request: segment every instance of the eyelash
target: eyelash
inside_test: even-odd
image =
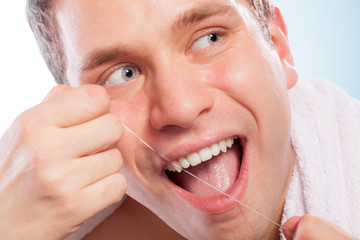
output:
[[[224,41],[224,37],[225,39],[227,35],[227,31],[225,29],[215,28],[210,28],[212,29],[205,30],[205,34],[202,30],[201,33],[202,34],[196,34],[195,40],[191,41],[191,43],[188,51],[186,52],[189,54],[199,51],[200,52],[204,51],[208,51],[208,48],[200,49],[201,50],[192,51],[190,50],[194,43],[204,37],[210,35],[214,35],[216,34],[220,36],[220,38],[219,42],[220,42]],[[216,45],[218,45],[217,43]]]
[[[139,75],[143,73],[142,72],[140,68],[136,65],[131,63],[122,63],[113,66],[102,74],[97,82],[97,84],[105,86],[108,80],[113,73],[118,70],[124,67],[133,67],[137,69]]]

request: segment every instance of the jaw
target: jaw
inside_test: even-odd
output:
[[[248,177],[248,167],[246,142],[246,138],[238,138],[233,146],[226,153],[222,153],[214,159],[212,159],[195,167],[191,167],[186,170],[213,186],[240,201],[246,189]],[[178,173],[173,173],[166,170],[163,174],[163,179],[168,187],[191,205],[202,212],[210,214],[220,214],[228,211],[239,204],[219,191],[214,189],[197,179],[184,172]],[[225,167],[223,171],[221,166],[231,164],[230,168],[233,172],[230,178]],[[215,172],[205,173],[209,169],[215,169]]]
[[[279,233],[277,229],[269,228],[270,223],[222,194],[215,192],[213,197],[201,196],[184,188],[186,186],[180,186],[172,181],[164,170],[160,171],[153,178],[152,184],[163,186],[161,192],[164,194],[157,193],[151,198],[142,203],[152,210],[170,226],[188,239],[233,239],[233,236],[237,236],[242,239],[253,239],[257,236],[274,236]],[[241,145],[243,149],[243,157],[237,159],[241,164],[236,181],[225,192],[236,199],[251,206],[253,208],[278,222],[278,218],[274,217],[274,212],[261,207],[271,204],[278,201],[272,194],[274,191],[264,185],[258,185],[255,189],[253,181],[261,175],[265,176],[271,165],[267,166],[264,171],[255,171],[257,169],[253,163],[259,159],[263,159],[264,153],[259,151],[257,147],[259,143],[251,137],[248,141],[245,137]],[[144,196],[137,195],[139,199],[144,199]],[[252,174],[249,174],[249,168],[252,168]],[[233,146],[239,148],[239,143]],[[204,183],[203,188],[209,188]],[[189,219],[194,219],[194,221],[189,222]],[[260,181],[266,183],[269,181]],[[165,167],[163,163],[162,169]]]

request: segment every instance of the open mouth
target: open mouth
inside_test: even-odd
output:
[[[222,140],[219,142],[211,145],[172,162],[165,167],[166,174],[170,180],[179,187],[203,199],[209,199],[220,196],[221,193],[194,178],[182,170],[185,169],[200,178],[217,188],[225,192],[230,190],[235,184],[240,176],[240,172],[243,160],[245,141],[240,138],[236,137]]]

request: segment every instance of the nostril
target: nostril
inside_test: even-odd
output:
[[[196,121],[198,114],[194,115],[191,111],[191,109],[182,109],[173,107],[172,109],[168,108],[169,109],[165,108],[155,107],[154,108],[151,114],[151,119],[150,119],[152,127],[157,130],[161,130],[176,129],[176,128],[183,129],[191,128]]]
[[[205,96],[198,96],[188,97],[182,101],[178,99],[171,98],[167,99],[163,102],[161,102],[154,106],[151,112],[150,120],[153,128],[159,130],[166,130],[170,128],[176,128],[187,129],[192,127],[197,121],[199,117],[208,113],[213,108],[214,101],[211,95],[207,95]]]

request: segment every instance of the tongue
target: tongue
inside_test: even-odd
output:
[[[240,157],[241,159],[239,148],[235,143],[232,148],[227,151],[226,153],[222,153],[208,161],[201,164],[195,167],[191,167],[187,170],[212,185],[225,192],[227,190],[232,187],[236,180],[239,174],[240,164]],[[182,171],[182,172],[173,176],[173,180],[180,186],[190,192],[197,195],[205,198],[209,198],[221,195],[221,193],[210,187],[186,173]]]

